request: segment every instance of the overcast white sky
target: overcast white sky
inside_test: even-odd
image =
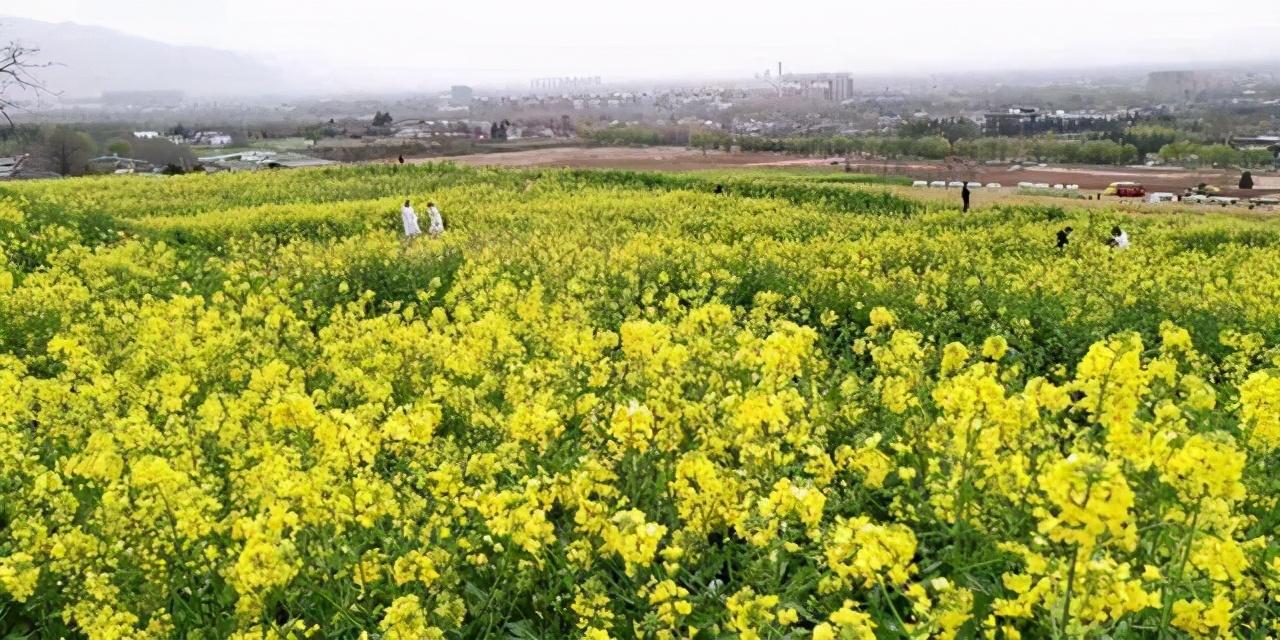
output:
[[[540,75],[600,75],[609,78],[647,78],[681,76],[747,76],[775,66],[780,59],[790,71],[842,70],[857,73],[924,73],[963,70],[1074,68],[1150,62],[1173,66],[1280,57],[1280,0],[1076,0],[1052,2],[1041,0],[909,0],[868,2],[863,0],[793,0],[789,2],[746,2],[739,0],[489,0],[485,2],[422,0],[81,0],[6,1],[0,12],[43,20],[98,25],[176,44],[194,44],[268,54],[277,60],[308,62],[341,75],[419,69],[477,81],[518,80]]]

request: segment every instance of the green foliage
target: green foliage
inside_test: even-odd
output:
[[[695,133],[690,137],[689,146],[705,151],[710,150],[718,150],[731,151],[733,146],[733,136],[725,132],[717,130],[703,130]]]
[[[1272,165],[1274,156],[1268,151],[1264,149],[1238,150],[1225,144],[1213,144],[1205,145],[1183,140],[1165,145],[1159,152],[1161,159],[1167,162],[1185,164],[1189,166],[1210,166],[1224,168],[1233,167],[1266,168]]]
[[[1246,167],[1257,168],[1271,168],[1275,166],[1277,154],[1271,150],[1265,149],[1246,149],[1241,151],[1241,164]]]
[[[1151,153],[1157,153],[1164,146],[1185,138],[1186,134],[1174,128],[1156,125],[1140,125],[1127,128],[1124,134],[1124,139],[1135,146],[1141,156]]]
[[[911,155],[929,159],[943,159],[951,153],[951,145],[945,137],[939,136],[931,136],[929,137],[924,137],[914,141],[909,148]]]
[[[1196,156],[1200,146],[1186,141],[1181,141],[1164,145],[1159,151],[1158,154],[1163,161],[1172,163],[1181,162],[1193,159]]]
[[[113,139],[106,144],[106,151],[111,154],[122,157],[129,157],[131,152],[131,147],[128,141],[121,139]]]
[[[1238,165],[1242,158],[1240,152],[1229,146],[1222,144],[1214,144],[1200,147],[1198,154],[1202,163],[1216,167],[1228,167]]]
[[[96,144],[87,133],[60,125],[50,131],[44,141],[42,155],[52,170],[64,176],[79,176],[86,174],[88,162],[96,152]]]
[[[1005,161],[1025,158],[1048,162],[1106,164],[1125,164],[1136,162],[1140,157],[1138,148],[1131,144],[1122,144],[1109,140],[1065,140],[1048,137],[1025,138],[987,137],[957,140],[953,143],[942,135],[920,137],[892,136],[844,136],[773,138],[753,136],[737,136],[734,143],[744,151],[765,151],[804,155],[839,156],[860,153],[889,159],[918,158],[935,160],[955,156],[981,161]]]
[[[298,135],[313,142],[326,138],[336,137],[339,133],[338,129],[334,126],[330,124],[317,124],[300,127],[298,131]]]
[[[981,127],[972,120],[965,118],[949,118],[945,119],[913,119],[901,125],[898,129],[898,135],[906,137],[919,137],[940,136],[945,138],[950,144],[962,139],[973,139],[981,136]]]
[[[1077,190],[1058,189],[1048,188],[1023,187],[1018,189],[1018,194],[1023,195],[1049,197],[1057,197],[1071,199],[1091,199],[1090,195],[1082,193]]]
[[[655,146],[660,145],[689,146],[692,138],[689,127],[676,126],[615,125],[602,128],[591,128],[583,127],[579,132],[580,136],[597,144],[623,146]]]
[[[161,138],[136,140],[132,144],[131,157],[147,161],[157,166],[175,165],[180,167],[191,168],[196,164],[196,157],[189,147],[175,144],[169,140]]]

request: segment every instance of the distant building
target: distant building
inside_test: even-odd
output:
[[[160,138],[161,133],[154,131],[136,131],[132,133],[132,134],[135,139],[147,139],[147,140]]]
[[[96,173],[104,173],[127,174],[152,171],[153,165],[149,161],[122,157],[115,155],[94,158],[88,161],[90,166]]]
[[[983,135],[1009,137],[1030,136],[1048,133],[1071,134],[1107,130],[1124,121],[1124,117],[1092,113],[1070,113],[1063,111],[1050,112],[1031,107],[1014,106],[1002,111],[986,112],[983,122]]]
[[[1224,74],[1202,71],[1162,71],[1148,73],[1147,91],[1156,98],[1167,101],[1193,101],[1205,92],[1228,88],[1231,84],[1230,78]]]
[[[813,74],[788,74],[781,76],[781,86],[784,93],[815,99],[837,102],[841,102],[853,98],[854,86],[851,75],[847,73],[817,73]]]
[[[535,79],[530,82],[530,89],[537,91],[553,90],[553,91],[576,90],[592,87],[597,87],[603,84],[601,76],[593,76],[591,77],[567,77],[541,78]]]
[[[217,147],[230,145],[233,140],[232,136],[224,133],[213,131],[196,132],[189,138],[189,142],[194,145],[208,146]]]
[[[1256,150],[1265,150],[1270,152],[1274,156],[1273,164],[1276,169],[1280,169],[1280,134],[1269,134],[1265,135],[1233,137],[1229,141],[1230,146],[1237,149]]]
[[[197,158],[208,174],[223,171],[235,172],[268,169],[290,169],[329,166],[337,163],[331,161],[295,153],[281,153],[265,151],[251,151],[247,152]]]
[[[1234,137],[1230,140],[1230,145],[1239,149],[1270,149],[1274,147],[1280,147],[1280,134],[1275,134],[1271,135],[1248,136]]]
[[[61,177],[57,174],[49,171],[32,168],[33,163],[29,162],[30,156],[25,154],[16,156],[0,157],[0,181],[25,179],[54,178]]]
[[[28,157],[27,155],[21,155],[17,156],[0,157],[0,180],[18,178]]]
[[[471,87],[464,85],[453,85],[450,91],[450,100],[455,106],[460,105],[468,105],[472,100],[474,96],[474,92]]]
[[[1035,132],[1036,126],[1042,115],[1037,108],[1014,107],[1002,112],[990,112],[985,115],[984,122],[984,134],[990,136],[1004,136],[1011,137],[1031,135]]]

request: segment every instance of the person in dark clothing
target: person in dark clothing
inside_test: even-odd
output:
[[[405,159],[403,155],[399,155],[398,159],[398,163],[403,165],[404,163],[405,165]]]
[[[1073,231],[1072,227],[1068,226],[1057,232],[1057,243],[1056,247],[1060,250],[1065,248],[1069,243],[1069,234]]]
[[[970,197],[971,193],[968,187],[967,181],[962,187],[961,195],[963,202],[963,212],[967,213],[970,208]]]
[[[724,187],[722,184],[718,184],[715,186],[714,193],[717,194],[723,194],[724,192]]]

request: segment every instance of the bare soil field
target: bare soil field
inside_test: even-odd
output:
[[[1070,198],[1051,195],[1030,195],[1021,193],[1015,188],[1006,187],[998,189],[974,189],[970,204],[975,211],[997,206],[1040,205],[1122,212],[1127,214],[1168,213],[1202,214],[1209,213],[1234,215],[1255,220],[1258,216],[1269,217],[1280,212],[1280,206],[1270,205],[1250,207],[1246,205],[1224,206],[1217,204],[1198,204],[1182,202],[1148,203],[1139,198],[1118,198],[1110,197],[1099,200],[1093,199]],[[961,201],[959,189],[926,188],[888,185],[881,188],[898,195],[939,207],[948,208],[959,208]],[[1097,191],[1084,193],[1090,196]]]
[[[1013,187],[1020,182],[1079,185],[1081,191],[1099,191],[1116,181],[1141,182],[1149,192],[1160,191],[1179,193],[1202,182],[1220,187],[1227,195],[1258,195],[1271,191],[1280,191],[1280,178],[1255,174],[1255,189],[1250,192],[1237,193],[1238,173],[1219,170],[1192,170],[1173,167],[1099,166],[1025,166],[1015,171],[1008,170],[1011,165],[990,166],[960,163],[922,161],[862,162],[852,163],[854,172],[908,177],[917,180],[971,180]],[[454,156],[447,159],[460,164],[517,167],[560,167],[676,171],[689,171],[731,168],[804,168],[842,170],[843,158],[800,158],[779,154],[758,152],[746,153],[706,152],[678,147],[615,148],[561,147],[522,151]],[[413,162],[437,161],[442,158],[420,158]]]
[[[647,147],[641,148],[615,147],[562,147],[548,149],[467,155],[444,158],[419,158],[413,162],[436,161],[446,159],[460,164],[515,167],[552,167],[597,168],[658,171],[684,171],[765,166],[820,165],[826,162],[818,159],[797,159],[780,154],[762,153],[729,153],[717,151],[704,152],[680,147]]]
[[[861,173],[884,173],[909,177],[916,180],[968,180],[1014,186],[1021,182],[1056,184],[1076,184],[1084,191],[1101,191],[1113,182],[1130,181],[1143,184],[1148,192],[1168,192],[1180,194],[1186,189],[1203,183],[1219,187],[1225,195],[1259,195],[1259,191],[1280,190],[1280,178],[1269,178],[1255,175],[1255,189],[1250,192],[1239,192],[1237,188],[1240,174],[1234,171],[1214,170],[1194,170],[1175,167],[1105,166],[1023,166],[1017,170],[1010,170],[1011,165],[994,166],[939,162],[874,162],[853,164],[854,170]]]
[[[1273,190],[1280,191],[1280,175],[1272,176],[1260,176],[1256,175],[1252,178],[1254,179],[1254,189]]]

